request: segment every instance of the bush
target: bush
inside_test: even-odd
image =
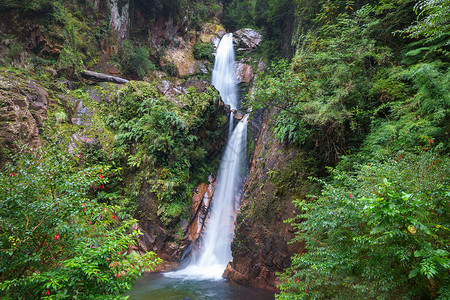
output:
[[[199,43],[194,45],[193,53],[196,60],[207,60],[211,62],[215,61],[214,60],[213,51],[214,53],[214,48],[212,44],[210,43]]]
[[[204,137],[200,143],[197,136],[200,130],[210,118],[215,110],[215,106],[219,94],[209,86],[204,92],[199,92],[194,88],[189,88],[188,93],[180,95],[175,102],[182,103],[182,106],[166,99],[161,95],[154,85],[143,82],[129,82],[118,94],[112,103],[112,109],[110,109],[109,124],[116,133],[116,142],[114,146],[115,156],[126,162],[129,172],[136,174],[131,189],[136,192],[140,190],[143,183],[147,184],[158,200],[158,205],[164,209],[161,213],[161,218],[168,222],[179,219],[184,211],[180,207],[185,208],[190,198],[193,186],[198,184],[198,180],[206,180],[207,176],[214,170],[215,165],[206,161],[207,149],[206,143],[211,137]],[[213,130],[208,130],[205,134],[210,135],[217,134]]]
[[[110,295],[116,298],[129,289],[136,278],[147,268],[152,269],[158,262],[153,253],[137,256],[127,254],[128,247],[134,244],[139,233],[131,230],[134,220],[119,222],[120,208],[98,203],[89,196],[108,185],[108,166],[95,166],[83,169],[78,168],[71,156],[55,146],[46,151],[42,149],[32,151],[25,149],[14,157],[15,164],[6,164],[0,174],[0,263],[0,297],[26,299],[46,297],[51,298],[95,298]]]
[[[448,247],[450,236],[448,228],[449,220],[448,198],[450,194],[449,159],[438,155],[438,147],[432,151],[427,151],[417,154],[400,152],[396,157],[382,157],[349,173],[333,169],[334,181],[326,185],[321,195],[313,196],[306,201],[296,201],[296,205],[304,212],[296,218],[303,221],[291,223],[297,229],[297,241],[306,242],[307,253],[294,256],[292,266],[282,278],[280,299],[289,299],[295,295],[296,299],[318,299],[377,298],[388,299],[405,297],[426,299],[435,298],[439,295],[445,300],[449,295],[449,285],[450,255]]]
[[[144,46],[136,47],[129,41],[127,40],[120,45],[119,50],[115,58],[115,60],[119,65],[122,72],[126,74],[133,74],[138,76],[142,78],[150,71],[155,69],[155,65],[150,61],[149,56],[149,52]]]

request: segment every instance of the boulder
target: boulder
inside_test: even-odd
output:
[[[245,115],[241,112],[237,110],[233,109],[232,112],[235,119],[241,120],[244,116]]]
[[[225,35],[226,31],[220,24],[214,23],[205,23],[202,28],[200,35],[200,41],[203,43],[211,43],[215,44],[215,41],[219,41],[218,40]]]
[[[262,35],[257,31],[253,29],[248,28],[244,28],[237,31],[233,33],[233,36],[235,40],[236,45],[237,43],[238,50],[241,50],[246,51],[251,50],[259,46],[262,40]]]

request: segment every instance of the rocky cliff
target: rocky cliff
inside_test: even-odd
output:
[[[295,253],[300,253],[304,252],[304,245],[297,243],[289,243],[294,236],[291,226],[285,221],[299,214],[291,200],[305,196],[312,184],[308,184],[309,166],[304,160],[304,153],[287,147],[283,144],[278,142],[273,133],[275,109],[266,114],[258,137],[255,146],[254,154],[250,164],[250,168],[243,192],[241,206],[237,214],[235,236],[232,242],[232,250],[233,258],[224,273],[225,277],[241,284],[274,290],[278,281],[276,273],[290,266],[291,262],[291,256]]]
[[[47,116],[47,110],[49,102],[48,94],[45,89],[33,80],[26,80],[7,71],[0,75],[0,149],[5,150],[0,152],[0,166],[6,159],[7,151],[16,152],[23,144],[33,148],[40,145],[39,133],[41,133]]]

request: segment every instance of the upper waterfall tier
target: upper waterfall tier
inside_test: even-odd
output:
[[[225,104],[230,105],[232,109],[238,109],[237,84],[235,78],[235,57],[233,45],[233,37],[231,33],[227,33],[221,40],[217,49],[214,67],[212,74],[212,84],[219,92]]]

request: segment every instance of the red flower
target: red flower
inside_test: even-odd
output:
[[[50,295],[49,289],[45,294],[46,295]]]
[[[350,195],[349,193],[350,199],[352,197],[351,193]]]
[[[104,189],[104,185],[102,185],[102,189]]]
[[[57,233],[54,238],[56,240],[60,239],[59,238],[59,235]]]
[[[113,214],[112,219],[116,219],[116,214]]]
[[[11,177],[15,175],[13,171],[12,173],[9,174],[10,178]]]
[[[103,179],[104,175],[102,174],[100,174],[100,179]]]

